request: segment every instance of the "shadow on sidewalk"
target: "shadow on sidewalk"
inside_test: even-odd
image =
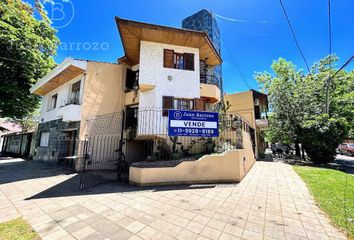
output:
[[[207,184],[185,185],[152,186],[144,187],[133,186],[123,182],[114,181],[114,182],[103,183],[96,186],[81,190],[78,189],[80,181],[80,177],[77,173],[75,176],[54,186],[28,198],[25,200],[59,197],[72,196],[87,195],[100,194],[119,193],[123,193],[132,192],[130,193],[145,191],[157,192],[164,191],[185,190],[206,189],[218,187],[224,187],[237,186],[237,184]]]
[[[185,190],[206,189],[218,187],[218,188],[225,187],[233,187],[237,186],[237,183],[218,184],[204,184],[182,185],[153,186],[143,187],[132,186],[123,182],[114,181],[106,183],[100,184],[94,187],[87,188],[83,190],[79,190],[80,182],[80,175],[72,172],[64,172],[54,168],[52,165],[45,162],[37,161],[26,161],[20,158],[2,157],[0,160],[0,184],[4,184],[14,182],[26,180],[60,176],[66,175],[67,179],[39,193],[27,198],[27,200],[34,199],[84,195],[101,194],[125,192],[131,192],[131,193],[143,191],[150,191],[155,192],[164,191]]]

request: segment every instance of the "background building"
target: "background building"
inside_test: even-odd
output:
[[[215,18],[210,11],[204,9],[186,18],[182,22],[182,28],[187,29],[206,32],[208,35],[219,54],[221,57],[221,44],[220,31],[219,27]],[[206,80],[205,78],[206,83],[213,84],[217,85],[222,93],[223,92],[222,79],[222,68],[221,64],[216,66],[207,66],[201,61],[201,72],[205,68]],[[201,59],[202,61],[206,59]]]
[[[237,114],[243,118],[255,131],[255,153],[257,157],[265,152],[266,147],[266,143],[261,131],[268,129],[269,126],[267,112],[268,114],[268,99],[267,95],[251,89],[252,90],[233,94],[224,95],[224,99],[229,105],[228,112]]]

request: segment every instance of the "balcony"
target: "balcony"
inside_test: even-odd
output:
[[[200,76],[200,83],[206,84],[215,85],[219,87],[220,87],[220,82],[218,78],[214,75],[206,74],[201,73]]]
[[[57,113],[58,117],[62,117],[63,118],[63,122],[73,122],[80,121],[81,119],[81,105],[69,104],[58,109]]]
[[[220,101],[221,98],[220,94],[221,96],[220,87],[219,89],[220,84],[219,80],[216,76],[212,75],[204,74],[200,74],[200,95],[201,97],[210,98],[211,102],[214,103]]]
[[[267,118],[262,118],[264,119],[256,119],[256,125],[259,129],[264,130],[268,129],[269,127],[269,122]]]
[[[202,97],[209,98],[212,100],[209,102],[213,103],[217,103],[216,102],[220,101],[220,90],[216,85],[201,83],[200,86],[200,96]]]
[[[60,117],[62,117],[62,121],[65,122],[80,121],[81,119],[81,106],[79,102],[79,99],[75,98],[71,98],[73,99],[69,99],[62,107],[58,108],[57,112],[57,116]]]

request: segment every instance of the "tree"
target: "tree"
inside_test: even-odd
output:
[[[288,143],[295,143],[298,147],[299,140],[301,133],[301,123],[304,117],[303,104],[303,99],[298,97],[299,92],[297,87],[300,81],[304,78],[304,74],[300,71],[296,70],[296,66],[282,58],[277,61],[273,61],[272,68],[275,74],[274,76],[267,72],[261,73],[257,73],[255,77],[259,83],[263,92],[268,92],[268,99],[272,110],[272,114],[269,120],[271,129],[270,130],[268,136],[271,136],[273,141],[280,141]],[[299,149],[297,148],[297,155],[301,154],[300,153]]]
[[[39,119],[39,109],[36,109],[32,112],[31,112],[27,115],[19,119],[13,118],[11,120],[13,123],[18,124],[21,128],[22,132],[25,133],[29,132],[35,128],[38,123]]]
[[[334,63],[339,59],[333,55],[329,55],[313,65],[309,74],[304,74],[302,70],[297,70],[295,65],[281,58],[272,64],[273,75],[267,72],[257,73],[255,77],[259,83],[263,91],[268,92],[270,106],[272,111],[272,115],[270,119],[270,129],[266,136],[274,141],[281,141],[289,143],[295,143],[296,147],[301,142],[312,137],[307,134],[311,131],[312,136],[320,136],[316,127],[323,126],[331,126],[332,131],[336,129],[341,133],[338,138],[331,138],[332,144],[328,144],[322,139],[318,139],[326,146],[330,148],[329,152],[333,152],[333,146],[341,142],[343,138],[348,136],[347,131],[342,131],[339,129],[346,129],[346,124],[353,123],[354,115],[353,104],[354,72],[341,71],[332,79],[331,88],[330,116],[319,119],[315,117],[325,113],[325,89],[326,79],[336,71]],[[311,141],[307,141],[305,145],[309,148],[312,148]],[[297,147],[297,155],[301,155],[298,147]],[[331,124],[338,120],[339,124]],[[351,130],[353,133],[353,124],[351,124]]]
[[[326,114],[321,114],[323,115],[316,116],[312,119],[305,122],[303,126],[304,130],[304,133],[301,138],[301,142],[306,150],[306,152],[312,161],[318,163],[326,163],[332,161],[335,157],[336,153],[336,149],[339,143],[347,136],[348,132],[348,125],[346,119],[342,118],[331,118]]]
[[[34,7],[20,0],[2,0],[0,3],[0,70],[1,74],[0,95],[0,108],[2,117],[6,117],[20,119],[30,114],[39,106],[39,97],[29,93],[30,87],[51,70],[56,65],[52,56],[55,54],[59,41],[56,35],[56,30],[51,27],[51,23],[38,0]],[[38,12],[39,20],[35,17]]]

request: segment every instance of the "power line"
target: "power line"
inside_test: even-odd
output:
[[[226,43],[223,38],[221,38],[224,45],[231,59],[233,64],[235,65],[236,69],[241,77],[241,78],[245,84],[248,88],[249,89],[251,89],[244,75],[240,69],[239,65],[238,65],[233,57],[233,56],[230,50],[226,44]]]
[[[234,64],[238,73],[241,77],[243,81],[249,90],[250,89],[251,89],[244,75],[240,69],[239,65],[238,65],[233,57],[232,53],[231,52],[223,38],[221,37],[222,42],[226,49],[231,59],[233,64]],[[226,18],[216,14],[210,11],[210,14],[216,17],[217,18],[223,18],[229,20],[236,20],[234,19]]]
[[[330,78],[332,78],[336,75],[342,70],[349,64],[354,60],[354,55],[352,56],[338,69]]]
[[[297,39],[293,28],[284,6],[282,0],[279,0],[279,2],[281,6],[285,17],[287,21],[288,25],[290,29],[294,40],[298,50],[300,53],[305,63],[306,67],[309,73],[310,71],[310,69],[306,59],[300,47],[299,43]]]
[[[331,0],[328,0],[328,29],[329,37],[328,35],[329,39],[328,39],[329,41],[329,53],[331,56],[332,52],[332,33],[331,18]]]
[[[330,87],[329,89],[330,84],[333,79],[333,77],[339,73],[342,70],[349,64],[354,60],[354,55],[348,59],[337,71],[326,79],[326,87],[325,104],[325,113],[329,114],[329,109]]]

